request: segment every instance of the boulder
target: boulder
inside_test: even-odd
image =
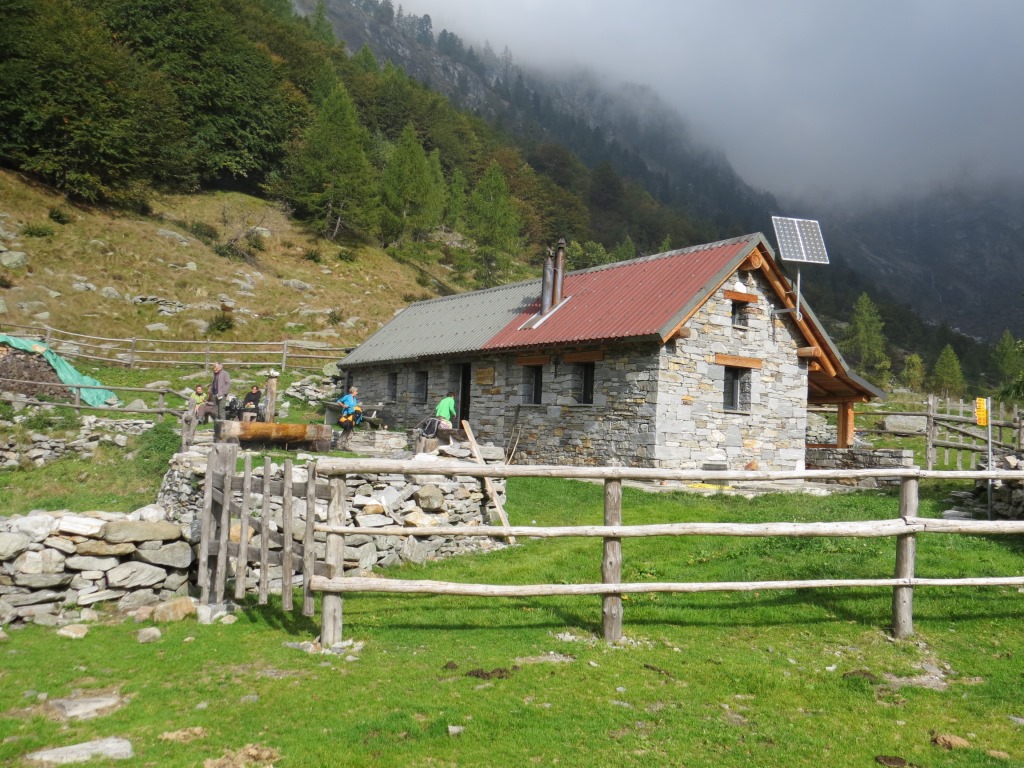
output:
[[[146,550],[140,549],[135,552],[134,558],[145,563],[181,569],[186,568],[193,562],[192,548],[185,541],[177,541],[152,550]]]
[[[0,533],[0,561],[12,560],[25,551],[31,542],[31,538],[26,534],[18,532],[11,533]]]
[[[442,509],[444,504],[444,494],[436,485],[431,484],[423,486],[414,495],[417,504],[424,512],[438,511]]]
[[[188,616],[196,615],[196,608],[192,598],[186,597],[180,597],[158,605],[154,608],[152,616],[153,621],[162,622],[178,621],[183,619]]]
[[[127,562],[116,567],[107,572],[107,582],[109,587],[119,589],[134,589],[152,586],[163,582],[167,575],[165,570],[154,565],[140,562]]]

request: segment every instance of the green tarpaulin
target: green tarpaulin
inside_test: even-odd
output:
[[[81,374],[70,364],[42,342],[0,334],[0,344],[32,353],[41,354],[50,364],[61,381],[66,384],[89,386],[102,386],[101,382],[91,377]],[[81,390],[81,400],[86,404],[99,407],[105,405],[108,400],[117,400],[114,392],[104,389],[85,389]]]

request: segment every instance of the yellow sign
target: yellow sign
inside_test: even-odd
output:
[[[988,415],[987,402],[986,398],[976,398],[975,409],[975,418],[978,426],[988,426]]]

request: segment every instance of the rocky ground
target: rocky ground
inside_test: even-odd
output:
[[[73,399],[73,395],[70,389],[62,383],[50,364],[42,356],[0,345],[0,390],[14,391],[20,394],[35,398],[65,401]],[[19,383],[3,381],[5,379],[16,379]]]

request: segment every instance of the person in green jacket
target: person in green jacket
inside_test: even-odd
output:
[[[449,391],[446,396],[440,401],[435,410],[435,417],[441,422],[441,427],[445,429],[452,429],[452,424],[457,414],[453,392]]]

